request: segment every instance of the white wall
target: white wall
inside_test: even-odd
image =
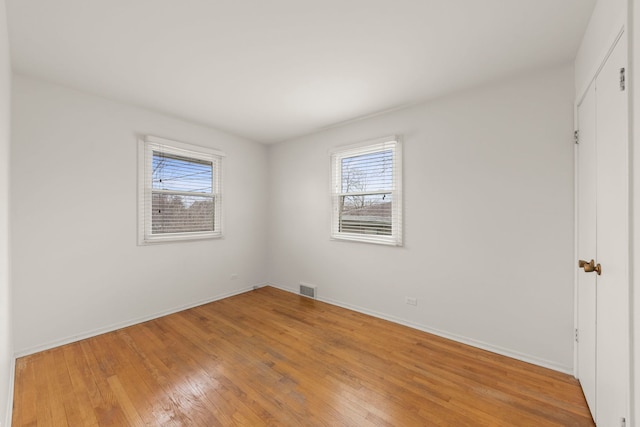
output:
[[[4,422],[8,425],[11,406],[13,348],[11,316],[11,293],[9,267],[9,180],[10,103],[11,79],[7,26],[4,0],[0,0],[0,424]]]
[[[568,65],[444,98],[423,105],[352,123],[269,148],[270,193],[269,280],[277,286],[295,290],[301,280],[318,286],[320,298],[367,311],[569,373],[573,363],[573,69]],[[329,240],[330,206],[329,148],[390,134],[404,135],[404,178],[405,246],[400,248]],[[417,308],[405,304],[406,295],[419,299]]]
[[[204,127],[22,76],[14,76],[11,194],[15,345],[17,355],[29,352],[203,301],[237,292],[265,281],[267,158],[264,146]],[[138,134],[149,134],[219,149],[227,152],[224,185],[225,239],[196,241],[150,246],[137,246],[137,139]],[[239,274],[238,280],[229,280],[232,273]]]

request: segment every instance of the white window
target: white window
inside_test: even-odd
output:
[[[331,152],[332,178],[332,221],[331,238],[341,239],[401,246],[402,242],[401,143],[395,135],[346,147],[339,147]]]
[[[171,241],[222,237],[222,173],[221,169],[224,153],[210,149],[151,136],[147,136],[139,141],[139,244],[145,244]]]

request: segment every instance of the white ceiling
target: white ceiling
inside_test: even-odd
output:
[[[7,0],[13,66],[15,71],[201,123],[264,143],[277,142],[366,115],[411,104],[522,71],[572,61],[596,0],[124,0]]]

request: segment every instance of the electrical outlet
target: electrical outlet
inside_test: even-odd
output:
[[[236,280],[238,278],[238,274],[234,273],[232,275],[231,273],[230,279],[232,280]]]
[[[410,305],[417,306],[417,298],[410,297],[406,297],[406,304]]]

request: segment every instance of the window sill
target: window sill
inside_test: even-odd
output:
[[[178,234],[163,235],[159,235],[151,237],[143,237],[139,239],[138,244],[140,246],[156,245],[166,243],[176,243],[194,241],[202,240],[219,239],[225,237],[220,233],[182,233]]]
[[[391,237],[387,239],[378,237],[366,237],[361,235],[341,234],[333,234],[330,236],[330,240],[355,242],[364,243],[374,244],[388,246],[394,246],[399,247],[403,246],[402,242],[398,242],[397,239]]]

